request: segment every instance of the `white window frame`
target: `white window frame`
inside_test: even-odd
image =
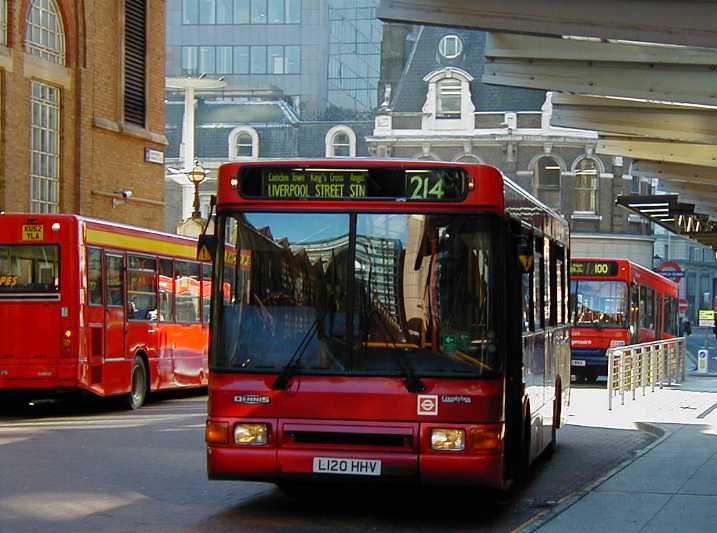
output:
[[[475,131],[475,106],[472,100],[470,85],[474,78],[467,72],[457,67],[446,67],[432,72],[422,79],[428,84],[426,99],[422,109],[423,115],[421,129],[428,130]],[[460,91],[460,113],[445,117],[438,118],[438,103],[440,96],[440,83],[446,80],[454,80],[459,82],[459,86],[454,86],[455,92]]]
[[[259,155],[259,137],[258,133],[254,128],[247,126],[242,126],[233,129],[230,133],[228,139],[228,147],[229,159],[235,160],[240,159],[244,160],[249,159],[258,159]],[[247,134],[251,137],[252,155],[249,157],[238,155],[237,144],[239,138],[242,133]]]
[[[25,22],[25,45],[28,52],[32,55],[60,65],[65,65],[66,56],[64,27],[61,15],[55,0],[31,0]],[[54,47],[49,42],[50,36],[54,36],[55,40]],[[45,25],[41,24],[43,19],[49,23]],[[46,36],[44,43],[42,37]]]
[[[325,153],[326,157],[346,157],[344,156],[335,156],[335,149],[336,145],[335,141],[336,137],[341,134],[345,134],[349,140],[349,157],[356,157],[357,138],[355,132],[349,127],[345,125],[338,125],[331,128],[327,133],[325,137]]]
[[[34,213],[54,213],[59,211],[60,199],[59,195],[60,171],[61,160],[60,155],[60,103],[61,93],[59,88],[33,80],[31,84],[31,100],[30,157],[30,211]],[[54,136],[54,147],[52,142]]]
[[[2,0],[2,4],[0,7],[0,46],[7,46],[7,31],[8,9],[8,0]]]
[[[575,209],[574,213],[581,215],[584,214],[592,215],[597,213],[598,207],[598,202],[599,180],[600,176],[603,172],[602,166],[598,160],[593,157],[587,156],[582,156],[574,161],[572,167],[572,172],[575,178],[574,190],[575,192]],[[594,182],[594,186],[592,189],[592,197],[593,208],[588,210],[582,209],[577,209],[578,205],[578,191],[589,191],[591,189],[586,187],[578,187],[579,171],[578,166],[584,161],[589,161],[593,164],[595,169]]]
[[[454,59],[460,56],[463,51],[463,40],[457,35],[451,34],[449,35],[445,35],[439,42],[438,50],[441,56],[447,59]],[[449,52],[448,48],[450,44],[454,47],[453,51]]]

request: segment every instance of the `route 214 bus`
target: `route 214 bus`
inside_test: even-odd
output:
[[[0,393],[11,391],[16,396],[29,397],[69,390],[84,390],[99,396],[119,396],[133,409],[141,406],[148,392],[179,387],[198,387],[207,385],[207,349],[211,264],[196,262],[196,240],[158,232],[70,215],[0,214]]]
[[[572,356],[572,375],[577,379],[596,379],[607,374],[606,350],[609,348],[669,338],[677,337],[678,288],[676,283],[654,272],[628,260],[573,258],[571,262],[571,289],[573,325],[571,334]]]
[[[206,429],[208,474],[211,479],[265,480],[291,489],[306,482],[366,481],[466,484],[505,488],[542,452],[553,448],[569,384],[569,334],[567,320],[567,285],[568,229],[564,220],[503,177],[497,169],[484,165],[417,161],[337,159],[333,160],[230,163],[220,167],[217,207],[217,234],[199,240],[216,245],[214,282],[231,288],[213,296],[208,419]]]

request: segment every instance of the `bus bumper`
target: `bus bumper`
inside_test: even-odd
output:
[[[578,375],[607,376],[607,361],[605,349],[571,349],[571,373]]]
[[[384,450],[355,449],[321,446],[304,447],[300,449],[282,445],[281,439],[277,438],[270,445],[258,447],[209,444],[207,448],[207,469],[209,479],[280,482],[285,481],[320,483],[363,483],[453,485],[467,485],[497,488],[503,488],[502,425],[424,424],[410,424],[414,429],[415,440],[411,450],[392,452]],[[380,461],[380,475],[331,474],[314,472],[316,458],[346,459],[356,461]],[[432,427],[464,428],[468,437],[465,451],[436,451],[430,448],[430,435]],[[470,435],[485,434],[485,428],[494,433],[495,449],[471,450]],[[279,425],[279,421],[272,421],[272,429]]]
[[[78,386],[77,373],[77,363],[40,362],[29,363],[25,361],[21,364],[5,362],[0,359],[0,390],[32,390],[65,388]]]

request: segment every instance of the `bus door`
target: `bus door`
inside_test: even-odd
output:
[[[630,344],[637,344],[639,341],[639,289],[637,284],[633,282],[630,287],[630,322],[629,326],[630,340]]]
[[[124,392],[126,382],[130,371],[127,365],[126,352],[126,327],[125,274],[124,255],[117,253],[105,253],[106,283],[105,334],[104,368],[103,379],[106,394]]]

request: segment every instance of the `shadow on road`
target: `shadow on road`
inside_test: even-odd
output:
[[[69,392],[48,396],[38,396],[28,395],[21,397],[13,395],[0,395],[0,417],[12,419],[27,419],[93,415],[124,412],[130,413],[116,397],[102,398],[84,392]],[[184,389],[152,393],[148,398],[144,408],[136,411],[136,413],[149,413],[146,407],[173,400],[206,396],[207,392],[206,388],[198,389]]]

